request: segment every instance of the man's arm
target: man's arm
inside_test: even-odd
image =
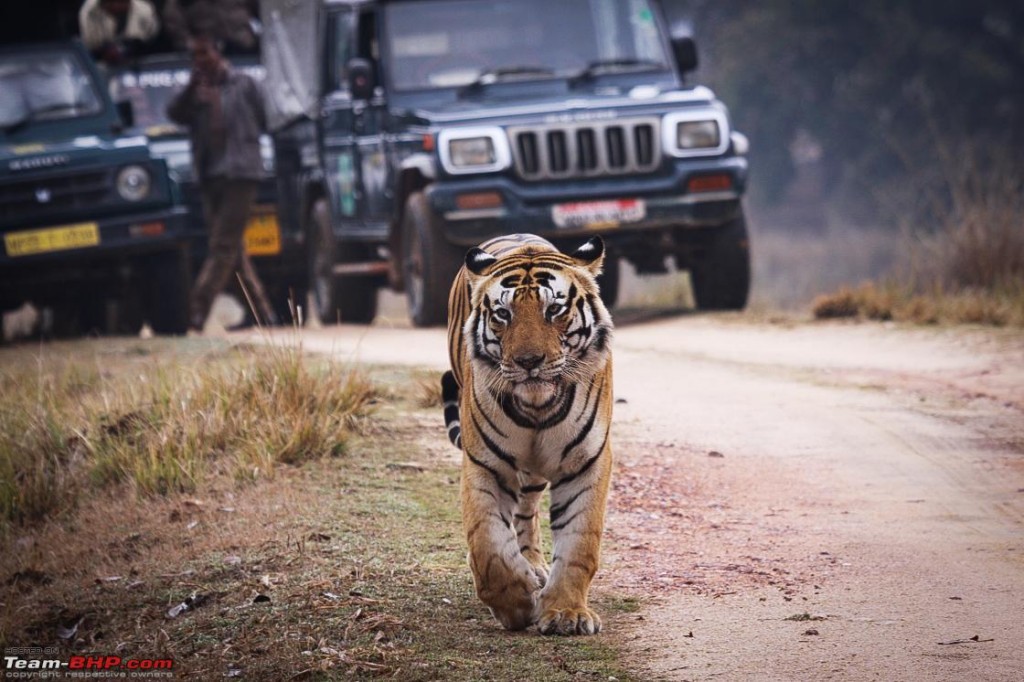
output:
[[[170,120],[181,125],[192,126],[195,118],[197,105],[195,94],[198,80],[193,76],[190,80],[189,84],[171,100],[167,106],[166,113]]]

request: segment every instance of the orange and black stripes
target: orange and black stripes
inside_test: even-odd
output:
[[[589,584],[597,567],[612,455],[608,440],[613,406],[610,357],[611,318],[600,299],[596,283],[604,255],[603,242],[594,237],[572,254],[559,253],[548,241],[532,235],[510,235],[493,239],[467,252],[466,264],[457,274],[449,296],[448,344],[451,369],[441,377],[444,417],[449,439],[463,451],[462,498],[463,519],[477,593],[503,625],[514,630],[537,621],[540,631],[591,634],[600,629],[600,620],[586,605]],[[544,490],[551,493],[550,519],[556,558],[549,570],[541,547],[539,509]]]

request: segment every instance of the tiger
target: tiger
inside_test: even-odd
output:
[[[597,282],[605,256],[604,241],[596,235],[568,256],[539,236],[524,234],[497,237],[469,250],[449,294],[448,346],[451,369],[443,373],[441,384],[445,423],[450,441],[462,450],[461,496],[463,528],[469,549],[468,558],[477,595],[504,628],[517,631],[535,625],[541,634],[591,635],[601,631],[601,619],[588,605],[589,586],[597,570],[613,459],[609,440],[612,412],[612,319],[600,297]],[[549,488],[553,550],[550,568],[542,550],[539,513],[543,492]]]

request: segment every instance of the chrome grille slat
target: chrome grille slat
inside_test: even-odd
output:
[[[654,171],[661,161],[660,138],[660,120],[654,117],[514,127],[508,129],[517,174],[526,181],[562,179],[643,173]]]

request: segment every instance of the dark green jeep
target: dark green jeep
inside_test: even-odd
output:
[[[672,38],[656,0],[434,0],[262,0],[261,13],[265,28],[262,46],[279,181],[281,229],[305,235],[309,285],[322,320],[366,321],[373,318],[379,285],[406,291],[411,317],[418,326],[445,323],[448,287],[468,247],[501,233],[534,232],[565,248],[599,231],[610,249],[601,291],[610,304],[617,296],[620,259],[628,259],[640,273],[664,272],[669,259],[690,272],[697,306],[702,309],[740,309],[746,304],[750,282],[749,249],[741,199],[747,181],[746,138],[732,131],[726,107],[706,88],[685,83],[684,74],[696,66],[696,49],[689,37]]]
[[[55,331],[136,332],[145,320],[159,333],[183,333],[186,328],[190,280],[187,257],[188,234],[184,209],[178,206],[177,188],[170,181],[165,163],[152,157],[145,137],[122,135],[123,123],[93,62],[78,42],[8,46],[0,49],[0,232],[4,246],[0,252],[0,309],[7,310],[27,301],[51,313]]]

